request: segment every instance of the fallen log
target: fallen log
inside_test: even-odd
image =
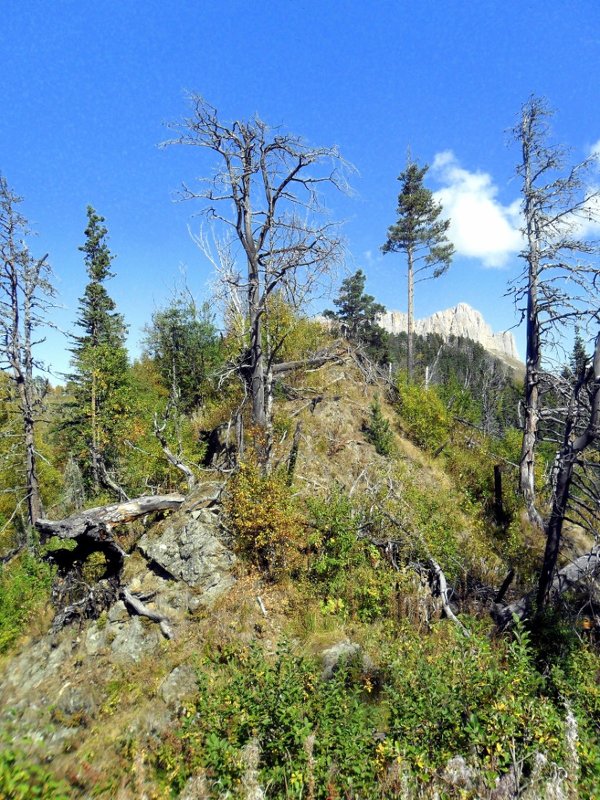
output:
[[[52,536],[56,536],[61,539],[77,539],[81,537],[96,537],[98,541],[105,540],[109,534],[112,526],[130,522],[147,514],[165,510],[178,509],[184,501],[184,496],[179,494],[144,496],[120,503],[91,508],[62,520],[55,521],[41,518],[36,521],[35,526],[40,533],[43,540]]]
[[[132,594],[127,588],[122,588],[120,594],[126,606],[138,615],[143,616],[158,624],[165,638],[169,639],[173,638],[173,632],[171,628],[167,617],[151,610],[143,603],[141,599]]]
[[[273,364],[272,369],[273,375],[280,375],[300,369],[316,369],[328,363],[335,362],[339,364],[343,364],[347,356],[346,353],[327,351],[322,351],[314,356],[305,359],[287,362],[282,362]]]

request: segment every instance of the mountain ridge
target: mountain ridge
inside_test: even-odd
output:
[[[426,336],[431,333],[437,334],[446,340],[453,336],[468,338],[480,344],[491,353],[505,360],[521,362],[514,337],[511,331],[494,332],[481,313],[463,301],[455,306],[441,311],[437,311],[427,317],[414,320],[414,332],[418,335]],[[397,334],[407,331],[407,325],[408,317],[406,312],[390,310],[379,316],[378,322],[380,326],[390,333]]]

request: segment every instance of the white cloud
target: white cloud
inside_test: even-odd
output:
[[[443,186],[434,194],[436,200],[442,204],[445,214],[451,221],[449,236],[459,255],[480,259],[485,267],[496,268],[502,267],[522,248],[522,237],[519,229],[520,199],[507,206],[503,205],[497,199],[498,190],[489,174],[482,172],[470,172],[460,166],[453,152],[448,150],[436,154],[431,170]]]
[[[600,187],[596,186],[589,186],[586,192],[586,199],[585,203],[580,210],[566,221],[573,226],[575,235],[582,238],[589,237],[597,237],[600,233]]]
[[[586,187],[585,194],[585,202],[579,211],[571,215],[565,220],[568,225],[572,226],[573,232],[576,236],[581,238],[592,237],[598,237],[600,234],[600,186],[592,183]],[[600,139],[595,144],[590,145],[588,156],[596,159],[595,165],[591,166],[593,170],[600,170]]]

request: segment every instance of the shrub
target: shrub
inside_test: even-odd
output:
[[[392,451],[393,434],[388,421],[382,414],[379,398],[376,398],[370,408],[370,417],[368,422],[365,426],[365,430],[366,436],[369,442],[374,445],[377,453],[384,456],[389,456]]]
[[[443,446],[448,439],[451,428],[451,419],[441,399],[433,388],[427,389],[401,379],[398,384],[399,399],[398,404],[398,410],[404,426],[411,438],[419,445],[433,453]]]
[[[0,742],[0,798],[8,800],[32,800],[36,798],[43,800],[68,800],[72,796],[67,785],[55,778],[52,774],[42,767],[35,764],[23,753],[13,747],[3,747]]]
[[[258,782],[269,787],[269,796],[283,798],[369,797],[376,785],[377,771],[375,756],[376,741],[372,734],[374,721],[371,707],[361,699],[371,687],[351,677],[348,670],[341,667],[331,681],[321,682],[319,665],[305,658],[292,655],[284,644],[273,659],[267,659],[257,646],[225,654],[220,659],[208,658],[199,679],[199,693],[195,706],[180,729],[169,737],[157,755],[156,766],[163,771],[171,786],[179,790],[190,773],[204,771],[212,781],[215,796],[241,796],[248,767],[245,749],[255,741],[260,749]]]
[[[359,539],[358,534],[362,516],[353,506],[348,496],[337,488],[326,497],[310,500],[308,504],[312,532],[309,538],[310,554],[308,576],[324,601],[323,607],[327,612],[348,615],[366,623],[384,615],[389,611],[391,595],[391,571],[376,548],[367,541]]]
[[[43,606],[48,601],[53,577],[53,570],[49,564],[28,553],[24,553],[9,565],[0,568],[0,653],[5,652],[18,637],[24,633],[28,622]]]
[[[367,671],[356,663],[342,664],[331,680],[321,679],[322,666],[312,659],[292,653],[284,643],[273,657],[265,655],[258,646],[213,648],[198,674],[199,693],[182,718],[151,754],[151,762],[174,792],[180,790],[191,773],[207,776],[207,797],[237,796],[248,784],[249,748],[254,749],[254,780],[277,798],[391,798],[401,796],[427,796],[422,791],[440,787],[439,774],[450,758],[460,754],[476,769],[484,794],[463,794],[467,797],[486,796],[518,758],[527,775],[536,752],[545,752],[557,765],[565,765],[563,707],[549,697],[547,680],[536,670],[526,632],[518,627],[514,639],[493,641],[472,621],[472,635],[467,644],[461,633],[444,622],[436,626],[426,638],[406,625],[396,631],[395,641],[380,646],[381,656],[378,671]],[[402,782],[411,793],[401,794]],[[459,796],[442,790],[441,796]]]
[[[440,626],[432,637],[422,637],[407,628],[403,631],[401,656],[393,660],[389,668],[389,683],[384,693],[390,710],[388,748],[399,750],[412,768],[431,778],[456,753],[475,755],[484,768],[490,787],[512,764],[515,753],[527,763],[536,751],[550,752],[554,760],[561,761],[563,733],[562,714],[545,695],[545,681],[535,667],[527,633],[520,627],[513,641],[504,640],[493,646],[487,636],[473,632],[467,647],[461,634],[454,627]]]
[[[247,462],[240,465],[239,470],[230,482],[225,502],[225,511],[235,539],[236,550],[265,572],[271,579],[277,579],[299,564],[299,548],[303,542],[304,520],[297,507],[283,472],[264,476],[255,463]]]

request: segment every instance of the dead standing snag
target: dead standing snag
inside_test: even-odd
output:
[[[178,134],[165,144],[194,146],[208,151],[216,162],[216,171],[200,179],[201,189],[183,187],[182,198],[201,200],[203,214],[215,228],[220,241],[216,263],[226,303],[242,315],[244,346],[237,368],[250,401],[253,426],[263,432],[264,448],[259,455],[264,464],[268,463],[271,437],[273,396],[273,377],[285,336],[270,331],[267,322],[271,302],[277,294],[296,309],[301,307],[326,273],[341,260],[343,248],[338,224],[326,219],[320,193],[328,187],[345,190],[344,164],[336,147],[311,147],[299,137],[273,129],[257,117],[247,120],[223,121],[216,109],[194,93],[190,97],[192,116],[170,126]],[[197,241],[206,251],[206,241],[201,235]]]

